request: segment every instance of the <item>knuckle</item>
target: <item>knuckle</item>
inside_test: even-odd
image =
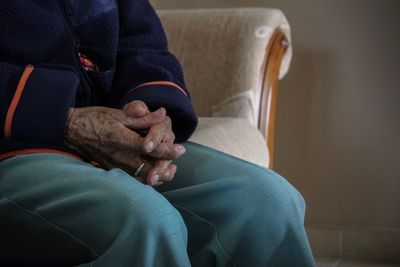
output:
[[[175,160],[177,157],[175,156],[177,156],[175,151],[173,147],[169,145],[165,144],[165,154],[164,156],[169,159]]]
[[[125,111],[127,111],[129,108],[129,103],[127,104],[125,104],[122,110]]]
[[[146,122],[151,122],[153,120],[154,116],[152,113],[147,113],[146,115],[141,118]]]
[[[166,153],[166,150],[164,146],[160,146],[160,149],[158,151],[158,156],[161,157],[165,157]]]
[[[180,155],[176,152],[174,151],[172,151],[170,155],[170,158],[174,160],[178,159]]]
[[[144,149],[144,146],[140,144],[140,143],[139,139],[135,138],[130,138],[130,140],[128,142],[129,148],[135,151],[136,152],[140,151],[141,153]]]
[[[169,157],[173,159],[173,160],[177,159],[178,154],[173,145],[168,145],[168,151]]]
[[[163,132],[156,132],[156,130],[153,134],[153,139],[156,140],[156,141],[159,145],[162,141],[163,139]]]
[[[146,127],[147,129],[147,126],[151,120],[148,117],[148,115],[146,115],[142,117],[136,117],[135,120],[136,120],[138,125],[140,126],[138,127]]]
[[[153,128],[150,128],[146,137],[146,139],[152,140],[155,139],[157,140],[157,135],[158,135],[157,131]]]
[[[170,129],[172,125],[172,121],[171,121],[170,117],[167,116],[164,121],[164,124],[166,128]]]
[[[135,111],[135,105],[131,103],[126,104],[123,108],[123,110],[124,112],[129,114]]]
[[[175,139],[175,134],[171,131],[169,131],[167,136],[167,140],[172,143]]]
[[[157,114],[156,114],[153,112],[147,114],[147,118],[150,120],[153,120],[157,118]]]

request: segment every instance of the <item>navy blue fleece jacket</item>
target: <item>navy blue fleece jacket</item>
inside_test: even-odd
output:
[[[148,0],[15,0],[11,1],[0,1],[0,160],[18,154],[50,149],[71,152],[64,145],[64,128],[69,108],[97,105],[119,108],[133,100],[142,100],[153,110],[164,106],[173,122],[173,129],[178,143],[188,139],[196,127],[197,119],[192,107],[189,93],[186,89],[180,64],[168,50],[166,37],[160,22]],[[85,70],[80,61],[80,55],[85,55],[99,66],[99,70],[95,72]]]

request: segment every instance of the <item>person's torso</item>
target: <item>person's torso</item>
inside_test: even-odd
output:
[[[10,62],[21,65],[58,64],[73,68],[80,73],[81,83],[77,97],[77,106],[83,106],[94,103],[94,88],[96,88],[96,95],[105,94],[111,87],[118,43],[119,31],[118,6],[116,0],[13,0],[13,1],[0,1],[0,55],[1,61]],[[80,59],[82,55],[89,58],[99,66],[99,71],[86,71],[83,67]]]

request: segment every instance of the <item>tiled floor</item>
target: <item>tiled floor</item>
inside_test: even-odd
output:
[[[313,227],[308,227],[307,232],[314,255],[317,260],[317,266],[322,267],[400,267],[400,229],[375,229],[353,228],[335,228]]]
[[[348,260],[340,260],[329,258],[317,258],[316,262],[318,267],[400,267],[400,264],[389,264],[373,262],[367,262]]]
[[[329,258],[317,258],[316,261],[318,267],[337,267],[340,262],[340,260],[339,259]]]

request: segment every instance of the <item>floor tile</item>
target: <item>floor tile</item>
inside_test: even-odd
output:
[[[379,230],[363,229],[347,229],[343,231],[343,259],[350,259],[380,262],[393,262],[400,263],[400,230],[381,229]]]
[[[340,264],[336,267],[400,267],[400,264],[378,263],[380,262],[365,262],[348,260],[344,260],[340,262]]]
[[[317,267],[337,267],[338,259],[339,258],[333,258],[317,257],[316,260]]]
[[[341,235],[341,230],[337,229],[310,227],[306,229],[307,233],[314,256],[318,258],[340,258]]]

